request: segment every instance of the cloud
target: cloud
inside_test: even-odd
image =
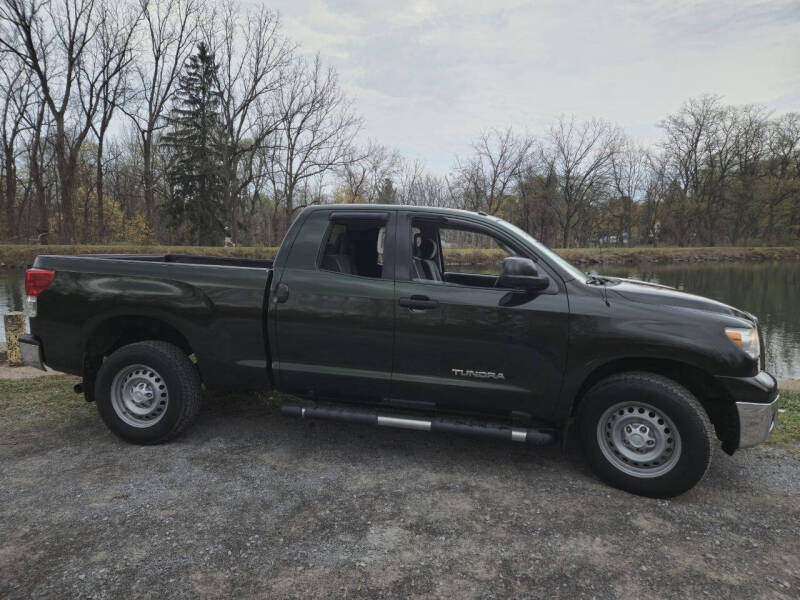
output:
[[[365,118],[365,134],[410,156],[426,159],[434,170],[445,171],[480,128],[512,126],[538,133],[561,114],[575,114],[578,118],[601,117],[619,123],[631,134],[650,142],[658,137],[657,122],[689,98],[705,93],[721,94],[729,103],[761,103],[778,111],[800,110],[800,4],[794,0],[724,2],[716,0],[685,2],[666,0],[600,2],[580,1],[495,2],[414,0],[410,2],[295,0],[277,3],[287,31],[309,54],[318,51],[339,70],[341,83]]]

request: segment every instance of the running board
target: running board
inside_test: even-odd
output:
[[[316,418],[415,430],[440,432],[498,438],[540,446],[550,445],[556,441],[556,430],[514,427],[488,422],[480,422],[460,421],[439,417],[427,419],[420,417],[413,417],[400,414],[383,414],[371,409],[352,406],[324,405],[306,405],[288,402],[281,405],[281,413],[286,416],[301,418]]]

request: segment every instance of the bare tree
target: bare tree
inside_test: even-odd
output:
[[[700,208],[699,222],[702,223],[702,231],[705,244],[713,246],[717,243],[720,231],[719,220],[730,196],[732,176],[736,167],[736,144],[739,127],[739,114],[734,107],[727,106],[720,109],[705,141],[704,148],[706,153],[704,157],[703,181],[704,185],[701,196],[703,202]]]
[[[135,69],[135,85],[140,91],[135,100],[135,107],[128,112],[138,132],[142,147],[142,181],[146,222],[152,227],[154,218],[154,192],[156,187],[154,161],[154,148],[158,132],[164,126],[167,107],[175,91],[177,78],[194,46],[201,16],[202,0],[139,0],[146,32],[143,44],[147,50],[138,54]]]
[[[770,158],[767,162],[768,176],[767,196],[768,220],[766,230],[766,240],[775,241],[775,220],[778,209],[788,200],[793,198],[789,223],[796,233],[800,231],[800,113],[788,113],[770,124],[768,130],[768,145]]]
[[[569,247],[572,230],[580,223],[585,215],[601,194],[603,186],[607,185],[613,158],[618,151],[622,140],[622,135],[619,129],[604,121],[592,120],[582,123],[576,123],[574,119],[561,118],[557,124],[550,129],[547,143],[542,149],[545,162],[551,161],[558,181],[559,193],[559,209],[556,213],[561,227],[563,247]]]
[[[398,152],[371,140],[364,149],[353,149],[353,154],[340,170],[340,176],[342,180],[349,200],[365,202],[369,204],[375,203],[386,180],[394,180],[399,174],[401,170],[402,159]]]
[[[276,95],[274,110],[279,118],[279,125],[272,142],[272,170],[273,194],[276,204],[283,204],[286,226],[290,223],[296,209],[300,207],[295,201],[295,193],[302,182],[339,168],[351,161],[353,140],[361,125],[361,120],[354,115],[346,98],[339,87],[335,69],[323,67],[320,57],[316,56],[311,64],[299,58],[287,74],[285,82]]]
[[[536,237],[547,243],[552,243],[556,238],[555,232],[557,228],[556,219],[556,207],[557,181],[553,157],[542,151],[538,146],[523,164],[519,170],[516,183],[516,192],[519,197],[519,220],[522,227],[528,231],[535,233]]]
[[[75,218],[74,211],[78,164],[81,147],[91,129],[99,104],[100,91],[109,72],[98,63],[82,73],[83,66],[87,64],[87,50],[94,42],[102,23],[102,14],[94,0],[66,0],[41,3],[37,0],[6,0],[0,8],[0,23],[4,24],[8,35],[0,36],[0,48],[18,57],[38,81],[41,95],[47,105],[54,124],[54,148],[59,179],[64,242],[71,243],[75,237]],[[78,83],[81,73],[89,84],[83,86]],[[82,115],[72,109],[76,104],[83,106]],[[80,93],[89,90],[85,97]]]
[[[664,154],[675,173],[684,197],[680,202],[694,207],[692,218],[695,222],[695,229],[713,246],[716,221],[721,202],[721,184],[732,165],[733,129],[732,122],[726,118],[729,109],[722,106],[720,97],[709,95],[687,101],[678,113],[669,116],[659,124],[665,130],[666,138],[662,143]]]
[[[514,135],[512,128],[503,131],[491,130],[482,132],[478,139],[472,146],[473,154],[466,160],[456,158],[456,185],[464,206],[470,210],[483,211],[493,215],[499,211],[508,192],[518,177],[520,169],[526,160],[532,145],[532,139]]]
[[[618,152],[611,157],[611,169],[614,192],[609,208],[614,224],[614,235],[619,246],[632,241],[633,213],[635,204],[641,200],[645,192],[650,167],[646,151],[626,139]]]
[[[647,243],[654,246],[658,246],[661,227],[662,207],[666,198],[675,188],[675,178],[670,170],[669,163],[662,154],[650,151],[645,156],[647,163],[646,180],[642,199],[643,211],[642,217],[643,229],[642,236]]]
[[[47,154],[45,144],[50,125],[46,118],[48,114],[46,103],[39,98],[33,110],[26,114],[26,121],[31,131],[30,143],[28,149],[28,170],[38,214],[38,221],[36,229],[38,240],[42,243],[47,243],[49,228],[47,186],[45,182]]]
[[[401,160],[395,193],[397,202],[401,204],[457,208],[458,205],[451,194],[446,178],[428,172],[424,162],[418,158],[413,160]]]
[[[279,15],[264,8],[242,14],[232,0],[226,0],[220,11],[211,22],[207,36],[219,66],[217,78],[224,143],[223,154],[223,172],[225,179],[225,204],[233,242],[237,244],[239,235],[239,209],[242,194],[255,178],[252,166],[255,150],[262,147],[279,125],[277,117],[270,109],[267,102],[281,87],[286,69],[290,63],[293,47],[280,32]]]
[[[746,235],[755,236],[757,233],[760,211],[756,208],[755,197],[759,190],[761,182],[765,175],[764,162],[767,156],[768,146],[767,134],[769,114],[762,108],[751,104],[735,111],[732,151],[736,173],[732,175],[730,198],[726,205],[730,212],[730,224],[728,234],[730,243],[739,244]]]
[[[0,148],[2,159],[0,177],[5,184],[3,197],[6,211],[6,230],[10,239],[17,235],[16,218],[16,206],[18,177],[17,172],[17,160],[23,149],[19,147],[18,142],[26,127],[25,117],[29,108],[35,101],[36,87],[24,65],[15,55],[0,55]]]
[[[425,170],[425,165],[422,160],[416,159],[409,161],[403,161],[398,178],[398,192],[397,194],[399,203],[410,205],[425,205],[426,199],[422,193],[423,183],[426,175]]]
[[[130,92],[127,79],[134,56],[131,48],[134,35],[141,17],[140,7],[131,5],[103,4],[99,10],[99,26],[95,41],[88,58],[81,63],[79,82],[85,88],[80,96],[86,116],[94,107],[85,103],[84,98],[99,97],[96,112],[97,121],[89,121],[97,141],[96,154],[95,193],[96,191],[98,227],[97,237],[102,241],[104,234],[104,147],[105,137],[116,109],[125,102]],[[100,73],[100,78],[95,78],[94,73]]]

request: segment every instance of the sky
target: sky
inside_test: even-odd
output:
[[[659,137],[658,121],[678,110],[686,99],[715,93],[731,104],[759,103],[778,113],[800,110],[800,0],[728,0],[551,1],[409,0],[273,0],[268,4],[279,11],[285,32],[309,55],[317,52],[338,70],[341,85],[365,120],[362,136],[399,150],[406,158],[424,160],[432,172],[446,173],[457,155],[469,152],[469,143],[482,129],[512,127],[519,133],[543,134],[558,116],[573,116],[581,120],[596,117],[615,122],[641,143],[654,143]]]

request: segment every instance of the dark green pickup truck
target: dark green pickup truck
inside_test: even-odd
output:
[[[775,425],[777,381],[763,370],[763,345],[754,316],[715,301],[654,284],[584,274],[513,225],[485,214],[419,207],[338,205],[310,207],[298,215],[274,261],[159,255],[39,256],[25,278],[31,334],[22,340],[27,362],[83,376],[82,389],[113,433],[135,443],[159,443],[184,431],[198,412],[202,389],[278,390],[297,397],[281,407],[288,416],[329,418],[405,428],[492,436],[537,445],[563,440],[574,422],[591,466],[608,483],[636,493],[662,497],[679,494],[701,480],[711,461],[714,433],[728,453],[763,442]],[[494,258],[495,263],[478,270],[462,264],[469,248]]]

